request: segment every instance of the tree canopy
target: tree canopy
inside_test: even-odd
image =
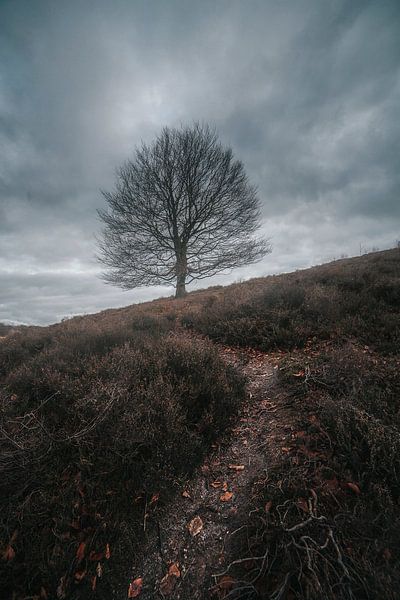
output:
[[[184,295],[186,283],[212,276],[222,271],[259,261],[271,248],[265,239],[255,236],[260,224],[260,207],[256,189],[249,182],[242,162],[234,158],[232,150],[222,145],[215,131],[206,125],[195,124],[181,129],[165,127],[151,144],[143,144],[137,148],[132,159],[127,161],[117,172],[116,186],[113,191],[103,192],[108,208],[98,212],[105,226],[101,240],[99,259],[107,267],[103,276],[106,282],[128,289],[148,285],[176,283],[176,297]]]

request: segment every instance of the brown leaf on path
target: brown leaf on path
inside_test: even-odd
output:
[[[92,577],[92,581],[91,586],[92,591],[95,591],[97,582],[97,577],[96,575]]]
[[[203,522],[200,516],[195,516],[189,523],[187,527],[191,536],[194,537],[200,533],[203,528]]]
[[[42,586],[40,590],[40,596],[41,600],[48,600],[48,595],[46,589]]]
[[[163,596],[168,596],[172,594],[174,590],[176,584],[177,578],[168,574],[162,578],[162,579],[160,583],[159,590]]]
[[[176,583],[177,579],[180,578],[181,574],[179,568],[178,563],[172,563],[169,567],[168,572],[162,579],[160,583],[160,587],[159,588],[161,593],[166,596],[170,595],[174,590]]]
[[[96,567],[96,573],[99,578],[101,578],[103,573],[103,570],[100,562],[99,561]]]
[[[179,563],[173,563],[169,566],[168,573],[170,575],[172,575],[178,578],[182,575],[181,574],[179,568]]]
[[[85,570],[87,569],[81,571],[77,571],[74,575],[74,579],[78,582],[82,581],[86,575],[87,571]]]
[[[106,545],[105,557],[108,561],[109,560],[111,556],[110,547],[108,543]]]
[[[86,544],[85,542],[81,542],[78,547],[76,553],[76,558],[78,561],[78,563],[81,562],[84,557],[85,554]]]
[[[159,492],[156,493],[152,495],[154,496],[152,496],[150,501],[150,505],[157,503],[159,499],[159,495],[160,496]]]
[[[18,536],[18,530],[15,530],[12,535],[10,539],[9,544],[12,545],[14,544]]]
[[[316,415],[310,415],[309,418],[309,420],[312,424],[319,425],[319,421]]]
[[[347,482],[346,485],[348,488],[358,495],[361,494],[361,491],[358,485],[354,483],[350,482]]]
[[[306,436],[307,435],[305,431],[303,430],[301,430],[293,433],[293,437],[298,438],[302,438]]]
[[[225,493],[220,496],[220,501],[225,502],[227,502],[231,500],[233,496],[233,493],[228,491],[225,492]]]
[[[232,464],[228,465],[228,468],[232,470],[239,471],[243,471],[245,467],[243,466],[245,465],[239,465]]]
[[[191,499],[191,497],[188,491],[184,490],[181,495],[182,495],[182,497],[186,498]]]
[[[59,598],[59,600],[64,600],[66,597],[66,592],[65,588],[66,582],[66,576],[62,576],[59,581],[56,591],[57,598]]]
[[[128,598],[135,598],[139,596],[141,594],[143,585],[143,579],[140,577],[134,580],[129,584],[128,593]]]
[[[3,553],[3,557],[2,555],[3,560],[9,561],[15,558],[15,551],[11,545],[9,544],[6,548],[4,552]]]
[[[307,501],[305,498],[298,498],[296,503],[297,505],[303,512],[308,513],[309,511],[309,509]]]
[[[338,480],[335,476],[331,479],[323,481],[323,485],[327,488],[331,490],[337,490],[339,486],[339,484]]]
[[[89,553],[89,557],[88,557],[90,561],[98,561],[102,559],[103,557],[103,552],[97,552],[93,550]]]
[[[225,481],[222,485],[222,490],[224,491],[228,491],[228,483],[226,482]]]
[[[225,591],[231,590],[236,582],[231,576],[227,575],[224,575],[220,580],[217,585],[222,590],[227,590]]]
[[[265,512],[268,513],[270,512],[273,504],[272,500],[269,500],[265,505]]]
[[[213,488],[217,488],[222,486],[222,482],[217,480],[210,483],[210,484]]]

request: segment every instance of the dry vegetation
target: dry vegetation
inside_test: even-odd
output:
[[[191,293],[183,300],[169,299],[73,319],[47,328],[29,328],[0,341],[0,430],[2,490],[0,532],[2,598],[112,598],[126,595],[127,556],[139,551],[143,532],[160,492],[164,503],[172,498],[181,477],[190,474],[234,415],[244,396],[243,379],[220,359],[212,344],[190,334],[190,330],[227,345],[284,351],[275,392],[292,413],[292,442],[283,449],[279,468],[265,470],[255,478],[250,516],[229,548],[233,568],[216,594],[225,599],[395,599],[400,582],[400,504],[400,384],[399,380],[400,302],[400,252],[395,250],[339,261],[304,271]]]
[[[139,546],[147,517],[161,492],[164,497],[172,494],[179,478],[191,472],[213,440],[228,423],[243,395],[243,380],[224,365],[211,345],[168,333],[169,321],[147,317],[120,324],[100,325],[81,319],[11,337],[0,345],[2,386],[0,424],[2,501],[0,521],[2,598],[51,597],[87,597],[95,587],[97,597],[110,598],[120,585],[125,595],[127,563]]]

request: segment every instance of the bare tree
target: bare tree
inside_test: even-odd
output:
[[[186,283],[211,276],[225,270],[259,261],[270,249],[268,242],[254,235],[260,224],[259,201],[254,187],[250,185],[242,163],[234,159],[232,149],[223,147],[214,131],[207,126],[196,124],[191,127],[176,129],[164,128],[154,142],[136,149],[135,155],[118,170],[116,186],[113,192],[102,192],[108,204],[108,210],[98,212],[105,226],[100,244],[99,260],[109,269],[102,275],[106,282],[128,289],[140,286],[176,282],[176,297],[184,296]]]

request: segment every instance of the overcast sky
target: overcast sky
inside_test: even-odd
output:
[[[347,254],[357,255],[361,248],[392,247],[400,235],[400,0],[241,0],[199,1],[147,0],[0,0],[0,321],[46,324],[72,314],[93,312],[171,293],[172,289],[157,287],[124,292],[102,283],[94,257],[99,226],[95,210],[104,204],[99,190],[112,188],[116,170],[141,140],[150,141],[161,127],[200,120],[214,124],[223,140],[245,164],[251,182],[257,185],[263,208],[263,229],[272,242],[273,252],[259,264],[208,280],[212,284],[301,268]]]

